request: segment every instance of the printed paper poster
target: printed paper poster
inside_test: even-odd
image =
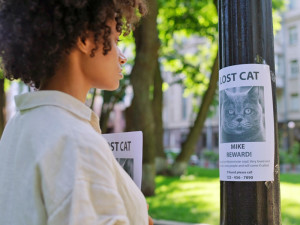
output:
[[[102,134],[103,136],[108,142],[116,159],[123,168],[133,180],[139,188],[141,188],[142,172],[142,164],[143,142],[143,137],[141,131],[134,132],[115,133],[109,134]]]
[[[268,65],[258,64],[243,64],[224,68],[219,71],[219,104],[220,112],[219,135],[219,156],[220,180],[225,181],[274,181],[274,122],[272,94],[270,70]]]

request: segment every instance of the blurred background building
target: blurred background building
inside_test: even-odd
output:
[[[291,0],[286,11],[282,16],[282,27],[278,34],[275,37],[275,57],[277,81],[278,116],[279,126],[280,143],[283,149],[287,149],[296,141],[300,141],[300,78],[299,74],[300,48],[299,36],[300,32],[300,2],[295,0]]]

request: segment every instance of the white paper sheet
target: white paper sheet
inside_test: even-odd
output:
[[[258,64],[242,64],[224,68],[219,71],[219,105],[220,111],[219,134],[219,156],[220,180],[225,181],[274,181],[274,119],[270,70],[268,65]]]
[[[108,141],[109,146],[110,146],[115,157],[120,164],[123,168],[129,175],[134,181],[139,188],[141,188],[142,172],[142,165],[143,143],[143,136],[141,131],[134,132],[115,133],[109,134],[102,134],[104,138]]]

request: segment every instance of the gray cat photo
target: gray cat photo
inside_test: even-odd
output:
[[[230,88],[220,91],[220,143],[241,142],[265,142],[265,131],[264,88],[263,86],[244,86],[246,87]]]
[[[123,168],[132,179],[134,179],[134,162],[133,158],[116,158],[116,159]]]

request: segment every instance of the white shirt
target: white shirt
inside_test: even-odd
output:
[[[0,142],[0,225],[118,225],[148,225],[147,205],[144,197],[135,184],[114,158],[109,146],[100,133],[98,117],[83,103],[69,95],[56,91],[39,91],[18,96],[15,99],[18,112],[9,122],[6,127]]]

